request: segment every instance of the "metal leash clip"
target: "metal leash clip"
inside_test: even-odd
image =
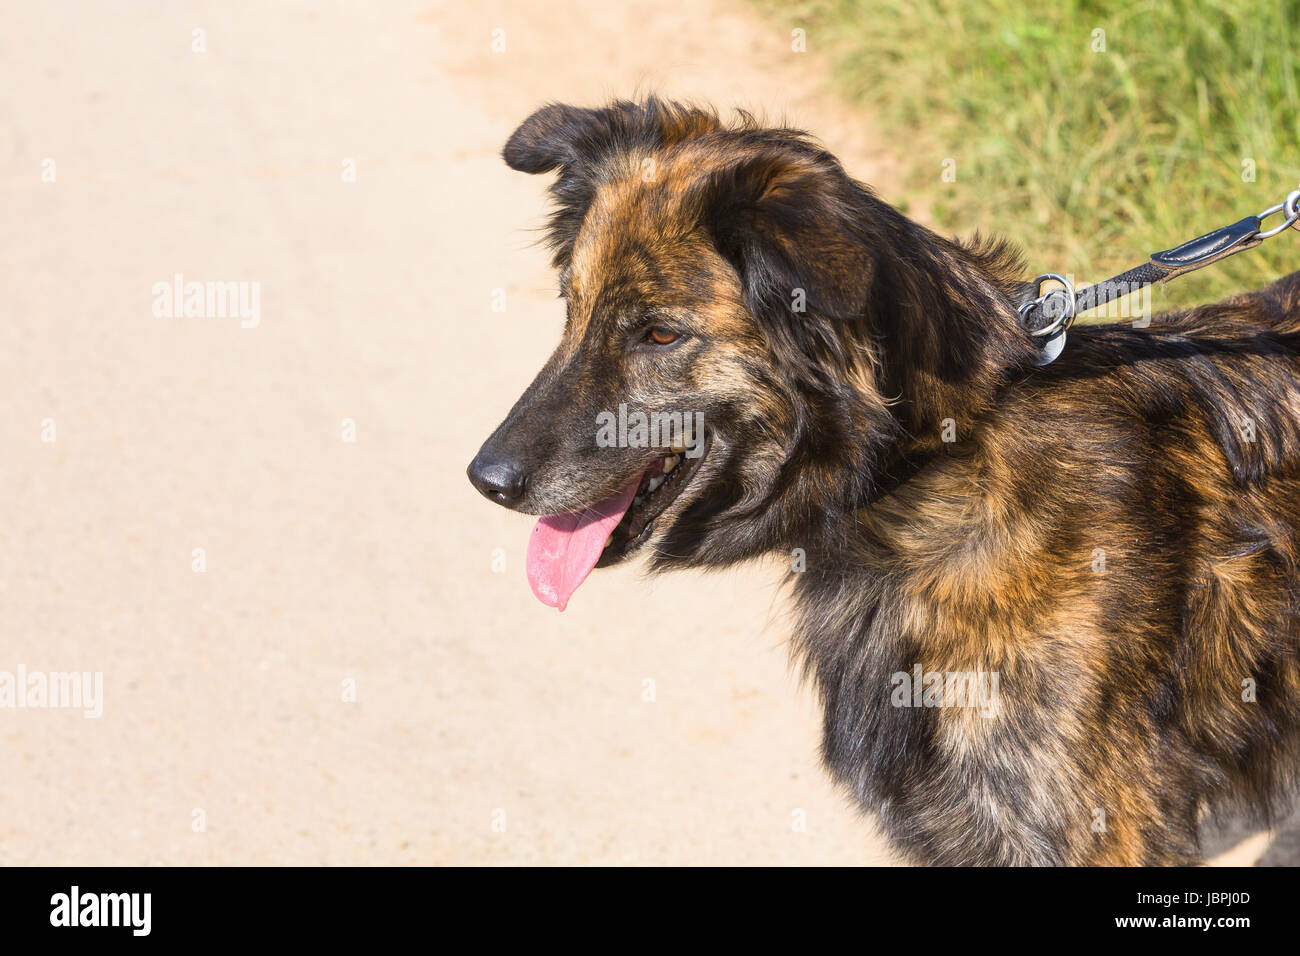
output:
[[[1270,230],[1258,233],[1257,238],[1261,240],[1269,238],[1292,226],[1300,231],[1300,188],[1297,189],[1288,194],[1283,202],[1268,208],[1260,213],[1256,217],[1261,223],[1268,218],[1280,212],[1284,212],[1286,217],[1284,222]]]
[[[1047,302],[1060,302],[1059,311],[1049,323],[1041,328],[1030,331],[1030,335],[1037,337],[1053,336],[1068,329],[1075,316],[1075,293],[1072,283],[1065,277],[1056,273],[1046,273],[1038,276],[1031,283],[1037,297],[1021,305],[1018,311],[1023,324],[1034,309],[1041,308],[1047,314],[1054,314],[1047,310]],[[1050,279],[1060,283],[1061,288],[1053,289],[1044,294],[1039,294],[1042,284]]]
[[[1288,194],[1282,202],[1244,219],[1188,241],[1175,248],[1152,254],[1147,262],[1120,275],[1076,293],[1071,282],[1058,273],[1044,273],[1025,286],[1025,294],[1035,296],[1018,307],[1020,322],[1032,337],[1044,339],[1037,360],[1039,366],[1051,364],[1063,351],[1066,333],[1077,315],[1156,282],[1161,283],[1251,248],[1291,227],[1300,230],[1300,187]],[[1029,316],[1039,309],[1049,319],[1041,328],[1030,328]],[[1262,222],[1279,213],[1284,215],[1283,223],[1266,231],[1262,231]],[[1040,295],[1042,284],[1050,279],[1061,286]]]
[[[1018,309],[1021,324],[1028,329],[1028,317],[1036,309],[1041,309],[1045,315],[1051,316],[1049,322],[1040,328],[1028,330],[1031,336],[1044,339],[1036,364],[1043,366],[1051,363],[1060,355],[1064,347],[1067,331],[1076,316],[1076,295],[1071,281],[1061,274],[1047,273],[1037,276],[1031,283],[1032,290],[1036,297],[1020,305]],[[1060,286],[1040,295],[1042,284],[1047,281],[1056,281]],[[1055,303],[1050,309],[1048,303]]]

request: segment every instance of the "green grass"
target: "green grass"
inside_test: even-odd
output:
[[[771,21],[807,30],[808,54],[832,57],[835,80],[849,100],[861,106],[910,170],[904,196],[885,197],[925,206],[945,233],[997,232],[1021,242],[1032,271],[1070,272],[1091,283],[1140,263],[1150,254],[1278,203],[1300,181],[1300,0],[1144,0],[1121,2],[1078,0],[1032,4],[1007,0],[756,0]],[[1175,281],[1155,300],[1158,307],[1187,304],[1257,287],[1300,267],[1300,231],[1286,231],[1258,248]],[[955,160],[956,182],[942,181],[942,163]],[[1094,52],[1094,30],[1105,30],[1105,52]],[[1255,182],[1242,181],[1245,160],[1255,163]]]

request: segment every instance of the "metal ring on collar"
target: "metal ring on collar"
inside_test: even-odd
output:
[[[1054,289],[1021,306],[1018,311],[1023,321],[1034,308],[1039,308],[1052,298],[1059,297],[1062,304],[1060,315],[1052,322],[1040,329],[1030,331],[1030,335],[1036,337],[1051,337],[1068,328],[1074,319],[1076,299],[1073,285],[1065,276],[1055,273],[1046,273],[1036,277],[1033,281],[1034,291],[1038,292],[1043,282],[1053,280],[1059,283],[1062,288]]]

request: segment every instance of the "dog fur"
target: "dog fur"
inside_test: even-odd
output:
[[[569,314],[560,346],[485,447],[526,472],[525,492],[510,506],[533,515],[575,510],[610,495],[645,469],[653,450],[595,447],[592,422],[601,408],[701,409],[710,445],[682,491],[636,540],[618,534],[602,565],[645,551],[654,569],[722,566],[770,552],[802,555],[802,569],[789,575],[796,611],[794,645],[824,703],[824,764],[912,860],[936,864],[1177,864],[1198,860],[1197,823],[1209,807],[1240,806],[1266,820],[1294,788],[1300,750],[1300,273],[1218,304],[1156,316],[1145,330],[1125,324],[1075,326],[1061,359],[1042,369],[1014,308],[1027,278],[1019,255],[1002,242],[945,240],[911,221],[848,177],[836,159],[801,132],[655,99],[591,109],[551,104],[524,121],[503,151],[509,166],[532,174],[558,170],[548,234]],[[891,674],[925,672],[996,672],[1001,690],[995,718],[968,707],[900,707],[891,702]],[[646,343],[646,323],[667,324],[679,337],[668,348]]]

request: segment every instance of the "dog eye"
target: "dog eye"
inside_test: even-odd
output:
[[[679,338],[679,334],[669,329],[662,327],[654,326],[647,331],[650,339],[657,344],[664,345],[671,344]]]

